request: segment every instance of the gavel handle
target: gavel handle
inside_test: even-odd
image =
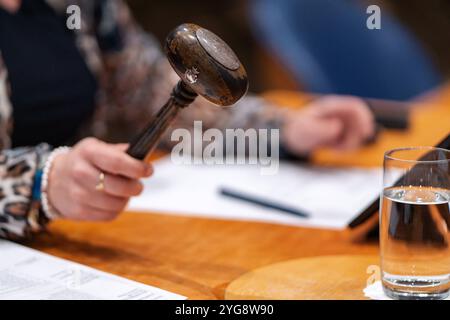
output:
[[[127,151],[128,154],[133,157],[140,160],[145,160],[150,154],[156,146],[160,138],[176,117],[180,109],[186,107],[192,103],[198,95],[190,89],[183,81],[179,81],[175,88],[173,90],[170,98],[164,106],[160,109],[156,115],[130,145]]]

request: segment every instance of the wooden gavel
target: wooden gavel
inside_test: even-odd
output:
[[[171,65],[181,79],[174,88],[169,99],[145,128],[130,145],[127,153],[133,157],[144,161],[156,146],[159,139],[175,118],[180,110],[190,105],[199,94],[211,102],[219,106],[229,106],[234,104],[248,91],[248,81],[246,71],[233,51],[224,41],[211,32],[194,24],[182,24],[175,29],[167,36],[165,44],[165,53]]]

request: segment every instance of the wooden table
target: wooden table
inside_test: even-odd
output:
[[[347,232],[302,228],[251,222],[239,222],[153,214],[124,213],[117,221],[106,223],[82,223],[59,221],[52,224],[49,233],[38,237],[30,246],[48,253],[147,284],[155,286],[184,295],[191,299],[222,299],[229,283],[250,270],[277,262],[305,257],[329,255],[359,255],[363,254],[374,255],[378,254],[378,243],[355,243],[350,240]],[[379,165],[384,151],[392,147],[423,144],[428,145],[433,144],[450,131],[450,85],[417,106],[413,114],[413,124],[410,132],[383,132],[378,143],[349,154],[336,154],[330,151],[323,150],[314,155],[314,161],[321,164],[356,165]],[[300,103],[303,98],[297,94],[284,92],[269,94],[270,98],[281,103],[293,104]],[[358,295],[350,298],[362,298]]]

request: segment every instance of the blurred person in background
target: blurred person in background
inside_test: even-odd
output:
[[[21,239],[43,230],[48,222],[55,218],[82,220],[111,220],[124,209],[130,197],[140,194],[143,187],[139,180],[152,174],[152,165],[133,159],[125,153],[127,145],[115,143],[129,140],[164,103],[178,78],[168,63],[157,42],[135,23],[126,5],[120,0],[84,0],[75,1],[53,0],[0,0],[0,185],[0,238]],[[344,150],[358,147],[374,134],[373,116],[362,100],[346,96],[331,96],[311,102],[308,107],[299,111],[283,109],[253,95],[247,95],[235,108],[214,110],[205,99],[198,98],[193,106],[181,113],[173,127],[191,128],[194,120],[203,120],[203,128],[280,128],[282,148],[292,155],[303,157],[318,147],[327,146]],[[80,30],[69,30],[66,26],[66,8],[72,4],[80,5],[82,22]],[[171,147],[168,134],[162,142],[162,147]],[[95,189],[102,173],[103,190]]]
[[[290,72],[299,86],[309,92],[325,94],[343,94],[369,98],[387,99],[404,101],[412,99],[443,84],[444,76],[437,67],[432,55],[411,30],[390,11],[390,2],[396,3],[402,1],[330,0],[249,0],[249,13],[255,37],[266,47],[278,57],[281,62]],[[379,29],[372,29],[367,26],[367,20],[375,13],[367,8],[372,5],[379,5]],[[427,6],[426,10],[416,6],[415,14],[422,18],[422,11],[430,11],[432,1],[422,2],[422,7]],[[406,1],[405,10],[410,10],[410,1]]]

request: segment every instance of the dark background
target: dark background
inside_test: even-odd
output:
[[[200,25],[220,35],[237,53],[248,71],[251,82],[251,90],[256,91],[277,88],[295,89],[295,85],[288,72],[255,41],[247,17],[247,0],[241,0],[138,0],[127,0],[138,22],[162,42],[169,31],[179,24],[186,22],[192,22]],[[382,10],[388,10],[395,14],[417,37],[429,51],[437,67],[450,79],[450,0],[386,0],[384,1],[371,1],[381,5]],[[370,1],[364,1],[370,5]]]

